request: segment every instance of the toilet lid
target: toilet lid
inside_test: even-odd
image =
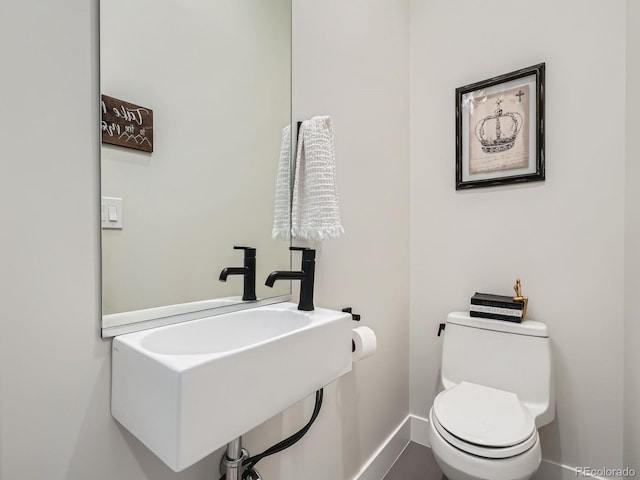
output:
[[[439,394],[434,401],[433,410],[436,417],[441,426],[453,435],[467,442],[486,447],[507,447],[519,444],[530,438],[536,429],[534,419],[527,407],[519,400],[516,394],[464,381]]]

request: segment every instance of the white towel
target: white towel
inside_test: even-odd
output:
[[[290,179],[291,171],[291,130],[290,126],[286,126],[282,131],[280,155],[277,174],[276,185],[274,213],[274,220],[272,234],[272,239],[290,240],[291,219],[290,217],[291,205],[291,183]]]
[[[319,116],[303,122],[299,132],[292,203],[292,215],[291,234],[293,238],[316,241],[339,237],[344,231],[341,223],[336,178],[335,151],[333,130],[330,116]]]

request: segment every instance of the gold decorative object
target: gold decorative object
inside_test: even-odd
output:
[[[516,296],[512,298],[516,302],[521,302],[524,304],[522,316],[522,321],[526,320],[527,309],[528,303],[528,297],[522,295],[522,291],[521,282],[520,278],[517,278],[514,287],[513,286]]]

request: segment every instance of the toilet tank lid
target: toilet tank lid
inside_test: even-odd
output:
[[[544,323],[532,320],[526,320],[520,323],[498,320],[475,317],[471,317],[469,312],[451,312],[447,318],[447,323],[471,327],[500,332],[539,337],[548,337],[548,332],[547,327]]]

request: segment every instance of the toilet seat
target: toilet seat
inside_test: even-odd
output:
[[[448,443],[463,451],[480,457],[497,459],[516,456],[528,450],[536,443],[538,435],[534,419],[529,410],[513,393],[467,382],[462,382],[457,385],[439,394],[434,401],[431,417],[436,430]]]

